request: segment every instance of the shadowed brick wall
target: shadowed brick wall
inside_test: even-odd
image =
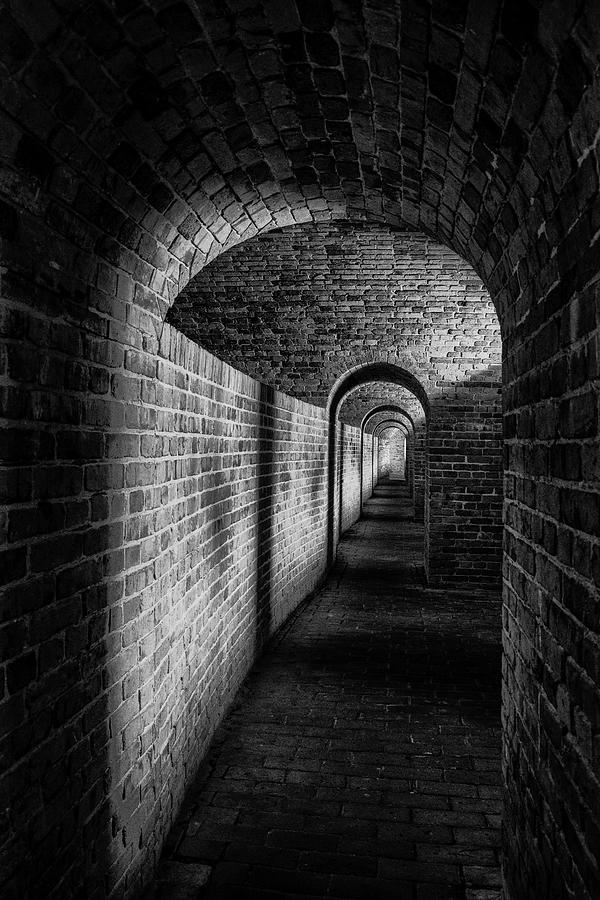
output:
[[[498,266],[498,280],[509,279],[502,295],[507,311],[505,394],[504,682],[503,687],[506,856],[504,866],[510,900],[536,900],[556,893],[591,900],[600,894],[600,631],[598,609],[600,590],[600,312],[598,236],[599,222],[597,155],[584,149],[600,127],[598,86],[584,90],[598,56],[589,54],[591,20],[570,39],[556,37],[559,46],[568,46],[576,68],[563,73],[557,119],[545,117],[540,125],[550,136],[557,168],[541,173],[538,196],[526,222],[536,251],[515,271],[507,260]],[[569,131],[567,118],[580,101],[585,111],[575,114],[577,125]],[[515,227],[513,243],[523,239]]]
[[[85,827],[84,841],[103,840],[108,820],[94,816],[108,790],[100,765],[107,727],[92,705],[99,678],[94,656],[121,652],[104,609],[119,590],[121,491],[108,474],[129,459],[127,446],[104,459],[105,434],[121,433],[123,412],[105,387],[113,375],[127,377],[121,349],[154,353],[163,315],[185,282],[223,249],[270,227],[335,218],[363,221],[369,217],[431,234],[474,266],[496,303],[503,330],[505,360],[504,763],[506,785],[505,872],[509,900],[535,900],[555,894],[593,900],[600,894],[597,747],[600,731],[598,641],[598,347],[599,109],[597,2],[454,2],[405,0],[392,8],[369,2],[217,4],[111,4],[100,0],[92,4],[14,3],[2,10],[1,183],[2,293],[14,302],[13,312],[2,311],[3,327],[18,349],[2,362],[2,407],[10,422],[3,444],[11,465],[2,474],[3,502],[31,506],[30,524],[18,524],[18,546],[6,544],[8,523],[3,510],[3,577],[19,581],[33,562],[26,590],[7,589],[4,640],[20,658],[3,684],[1,719],[10,753],[34,750],[14,787],[19,801],[3,833],[10,851],[20,847],[41,797],[47,801],[46,819],[35,818],[34,849],[45,897],[77,890],[84,875],[71,849],[76,828]],[[40,666],[52,673],[36,691],[26,692],[40,665],[29,615],[57,634]],[[77,572],[78,599],[57,601],[53,562]],[[53,535],[52,566],[24,546],[38,534]],[[85,714],[83,750],[63,724]],[[140,836],[149,860],[159,852],[161,834]],[[140,764],[131,783],[144,793],[149,775]],[[129,421],[146,416],[145,402],[130,404]],[[66,757],[71,767],[66,787],[55,774]],[[59,880],[73,866],[70,883]]]
[[[429,549],[427,555],[427,572],[430,582],[444,583],[450,570],[456,580],[498,589],[500,585],[502,561],[502,419],[501,392],[495,380],[475,382],[466,390],[462,389],[452,404],[432,403],[428,429],[428,469],[426,539]]]

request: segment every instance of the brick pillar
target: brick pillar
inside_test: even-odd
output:
[[[426,553],[429,583],[441,585],[468,580],[470,584],[499,587],[501,575],[502,483],[502,455],[500,399],[497,388],[483,397],[432,405],[429,424]]]

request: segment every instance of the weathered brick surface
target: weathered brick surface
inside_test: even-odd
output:
[[[585,239],[587,224],[575,224],[581,210],[571,207],[568,222],[578,241],[558,241],[556,254],[542,257],[543,266],[535,275],[537,304],[544,317],[525,306],[530,288],[510,299],[527,309],[523,319],[512,327],[507,349],[505,438],[504,673],[506,816],[506,877],[511,898],[549,896],[559,888],[565,895],[592,899],[600,893],[600,854],[596,837],[599,828],[600,666],[598,603],[600,592],[600,435],[598,421],[600,324],[597,279],[586,262]],[[578,164],[570,156],[564,161],[574,185],[578,177]],[[558,229],[559,209],[555,206],[545,228]]]
[[[222,250],[268,227],[338,218],[414,228],[449,246],[473,266],[494,299],[503,329],[505,364],[505,769],[507,784],[506,865],[507,895],[518,900],[539,900],[540,893],[593,898],[600,893],[597,844],[598,638],[598,297],[598,20],[596,3],[431,2],[407,0],[392,10],[375,3],[311,3],[200,4],[96,3],[86,8],[41,1],[2,8],[0,229],[3,272],[3,330],[14,342],[2,359],[3,452],[11,464],[2,475],[2,500],[18,506],[12,523],[2,510],[3,547],[0,570],[9,581],[5,603],[13,696],[2,668],[2,719],[11,749],[42,747],[15,788],[20,799],[3,834],[21,834],[43,796],[47,817],[35,819],[36,862],[50,873],[43,887],[75,895],[81,874],[62,884],[79,810],[95,810],[96,796],[103,793],[105,730],[88,717],[93,753],[72,759],[69,791],[61,789],[54,761],[69,758],[73,734],[62,727],[97,694],[99,630],[121,565],[120,513],[131,449],[119,441],[126,420],[154,428],[148,397],[126,401],[127,385],[138,377],[135,354],[154,352],[163,313],[192,274]],[[84,843],[111,830],[105,810],[87,821]],[[45,686],[24,708],[32,677]],[[45,570],[53,563],[69,574],[56,578]],[[42,658],[30,654],[40,640],[48,643]],[[12,621],[31,615],[32,632]],[[61,698],[50,714],[43,697]],[[13,589],[29,570],[26,591]],[[86,683],[72,678],[81,665]]]
[[[456,580],[492,584],[500,582],[501,572],[502,494],[501,472],[502,460],[501,392],[494,379],[474,385],[470,391],[458,395],[454,404],[432,404],[428,427],[427,452],[428,459],[426,497],[426,540],[430,549],[426,556],[429,579],[433,582],[446,578],[450,566]]]
[[[376,459],[378,443],[376,438],[371,434],[363,433],[362,445],[363,449],[362,458],[362,500],[363,504],[370,498],[376,483],[377,477],[375,461]]]

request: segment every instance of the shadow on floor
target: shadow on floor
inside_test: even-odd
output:
[[[402,898],[408,900],[500,898],[499,849],[500,788],[500,598],[479,597],[471,591],[429,591],[418,582],[423,552],[422,528],[404,514],[410,503],[405,487],[387,483],[366,504],[366,515],[340,544],[338,561],[326,585],[267,649],[239,695],[238,702],[221,727],[201,776],[191,789],[167,847],[154,896],[172,900],[199,898]]]

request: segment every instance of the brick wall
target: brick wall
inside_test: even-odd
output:
[[[378,463],[379,477],[404,480],[406,468],[405,464],[406,440],[404,433],[398,428],[392,427],[386,429],[382,429],[379,434]]]
[[[336,543],[342,533],[346,530],[359,518],[361,510],[361,501],[360,430],[340,422],[336,428],[336,504],[334,511],[336,525],[334,534]]]
[[[101,334],[68,318],[61,308],[26,307],[23,281],[4,280],[3,330],[7,335],[4,378],[5,440],[2,445],[3,535],[2,573],[4,584],[0,710],[9,812],[3,849],[6,897],[133,894],[149,876],[186,786],[224,710],[266,638],[320,579],[325,567],[327,426],[324,412],[260,385],[214,358],[166,325],[159,346],[131,327]]]
[[[362,439],[363,454],[362,465],[362,483],[363,487],[362,498],[363,503],[371,497],[376,481],[376,461],[378,440],[371,433],[363,432]]]
[[[5,577],[19,580],[31,561],[36,568],[25,595],[8,588],[4,641],[21,653],[4,685],[2,722],[11,748],[47,746],[17,782],[19,801],[6,833],[28,821],[40,790],[49,798],[46,825],[36,820],[36,861],[63,872],[81,796],[91,810],[105,786],[88,759],[74,756],[68,791],[54,777],[55,763],[72,752],[60,724],[88,700],[71,689],[73,663],[56,676],[52,659],[64,659],[63,643],[95,692],[93,650],[109,633],[102,614],[120,571],[120,534],[101,524],[120,520],[120,488],[112,489],[110,467],[130,458],[110,439],[116,455],[104,459],[105,432],[120,434],[119,404],[103,394],[103,379],[122,374],[121,347],[152,352],[162,315],[182,284],[223,248],[268,227],[340,217],[361,221],[369,217],[436,235],[473,265],[497,302],[505,338],[506,478],[504,761],[507,786],[505,892],[514,900],[539,900],[540,896],[596,897],[600,892],[597,843],[598,625],[595,611],[598,588],[598,190],[598,36],[596,3],[436,3],[403,0],[400,11],[342,2],[313,4],[254,4],[251,10],[222,3],[200,22],[199,6],[99,3],[87,9],[51,3],[15,3],[3,10],[0,234],[5,267],[8,244],[17,244],[24,281],[9,285],[17,313],[3,313],[4,326],[22,347],[3,362],[3,409],[12,422],[3,442],[12,465],[3,475],[3,499],[36,508],[14,524],[2,561]],[[69,601],[53,604],[55,581],[44,569],[43,552],[30,558],[23,541],[54,534],[46,552],[61,568],[90,530],[104,549],[96,572],[80,567],[83,627]],[[53,672],[45,693],[62,701],[52,713],[35,692],[24,723],[25,688],[40,665],[20,615],[33,617],[50,642],[40,670]],[[90,708],[86,727],[99,747],[106,739]],[[58,832],[59,797],[68,811]],[[33,305],[48,318],[24,314]]]
[[[502,419],[501,393],[497,379],[472,384],[469,390],[458,393],[454,404],[432,403],[428,429],[428,455],[426,561],[428,580],[433,584],[466,581],[496,590],[500,588],[502,565]]]
[[[563,111],[551,129],[558,141],[552,152],[556,163],[541,176],[538,198],[523,225],[512,232],[511,243],[521,241],[526,227],[535,250],[518,276],[508,257],[498,265],[497,291],[506,309],[505,430],[504,667],[503,671],[505,811],[505,879],[509,900],[528,900],[557,894],[591,900],[600,894],[600,778],[600,634],[598,612],[600,589],[600,435],[598,409],[600,394],[600,332],[597,230],[600,213],[596,174],[590,174],[590,156],[584,148],[596,132],[589,105],[598,94],[597,82],[584,96],[585,113],[569,131]],[[586,67],[592,65],[587,53],[589,35],[579,31],[571,47],[576,59],[582,51]]]
[[[600,324],[597,286],[584,269],[583,248],[561,244],[559,250],[563,278],[551,289],[549,272],[536,277],[536,294],[551,316],[546,323],[528,317],[517,331],[506,361],[505,478],[504,637],[503,699],[505,724],[503,760],[506,784],[505,824],[507,896],[513,900],[529,900],[555,892],[591,900],[600,893],[600,853],[596,836],[600,831],[598,763],[600,759],[600,647],[597,600],[600,595],[600,436],[598,425]],[[581,276],[573,267],[579,260],[583,268]]]

